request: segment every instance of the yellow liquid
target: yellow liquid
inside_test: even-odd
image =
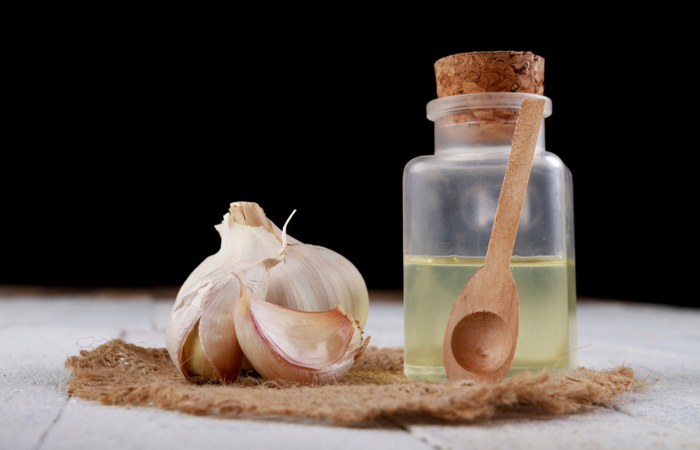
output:
[[[514,257],[510,266],[517,287],[520,303],[520,326],[516,350],[509,374],[527,370],[538,370],[544,367],[555,368],[565,368],[577,365],[576,347],[575,261],[552,257],[520,258]],[[470,278],[483,264],[483,258],[409,256],[404,258],[404,318],[405,322],[404,371],[411,380],[447,381],[442,358],[443,339],[448,319],[456,298]]]

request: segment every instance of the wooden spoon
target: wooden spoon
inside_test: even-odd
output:
[[[543,116],[545,100],[528,98],[522,101],[511,150],[499,199],[490,240],[484,264],[471,278],[459,295],[450,315],[443,343],[443,359],[446,372],[450,381],[467,379],[477,381],[493,383],[501,381],[509,371],[515,351],[519,329],[519,299],[517,289],[510,270],[510,263],[535,149]]]

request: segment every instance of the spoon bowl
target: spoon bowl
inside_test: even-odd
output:
[[[512,345],[508,324],[499,316],[489,311],[477,311],[466,316],[456,324],[452,337],[452,347],[454,351],[454,358],[459,365],[466,370],[470,370],[476,373],[493,372],[503,366],[509,358]]]
[[[519,299],[516,286],[508,265],[496,266],[491,258],[475,273],[460,294],[450,315],[443,347],[443,361],[450,381],[465,379],[488,382],[496,382],[504,378],[510,368],[515,351],[519,329]]]

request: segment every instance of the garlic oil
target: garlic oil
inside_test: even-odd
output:
[[[511,263],[511,270],[517,286],[520,302],[520,332],[510,374],[524,370],[537,370],[543,367],[562,368],[577,364],[575,350],[576,346],[575,313],[575,266],[573,260],[554,257],[514,257]],[[447,381],[442,359],[442,346],[446,325],[455,300],[472,275],[483,265],[483,258],[405,256],[404,261],[404,314],[405,318],[404,367],[407,376],[414,380]]]

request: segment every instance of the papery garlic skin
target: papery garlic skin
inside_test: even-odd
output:
[[[284,263],[271,272],[267,296],[262,300],[288,308],[303,311],[324,311],[332,309],[339,305],[363,327],[366,323],[369,309],[369,298],[365,282],[358,269],[343,256],[327,248],[303,243],[287,235],[287,253]],[[277,252],[282,238],[282,231],[264,215],[264,211],[257,204],[248,202],[235,202],[230,205],[229,211],[216,228],[221,237],[221,247],[218,252],[208,257],[194,270],[183,284],[180,293],[214,270],[241,261],[257,261]]]

